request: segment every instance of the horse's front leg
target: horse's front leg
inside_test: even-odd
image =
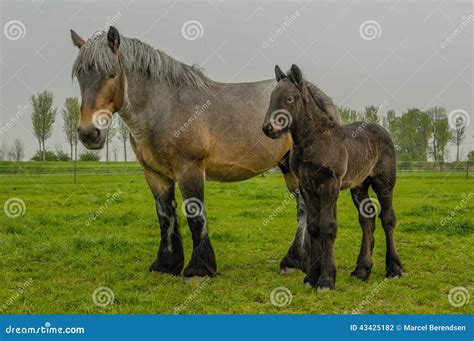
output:
[[[319,227],[322,250],[321,265],[321,274],[318,281],[318,291],[323,291],[335,288],[336,274],[336,266],[334,250],[334,245],[337,229],[336,211],[339,188],[337,180],[330,178],[320,184],[318,192],[320,200],[320,214]]]
[[[191,259],[184,271],[185,278],[212,276],[216,275],[216,262],[214,252],[208,235],[206,213],[204,203],[204,172],[200,166],[195,164],[184,167],[185,171],[178,176],[178,182],[183,198],[183,211],[185,214],[192,234],[193,246],[193,250]]]
[[[179,231],[178,222],[176,211],[175,190],[175,184],[172,180],[149,171],[145,169],[145,176],[148,184],[154,196],[157,213],[161,231],[161,239],[156,261],[150,267],[150,271],[154,271],[176,275],[180,275],[184,265],[184,256],[181,236]]]
[[[289,170],[288,166],[286,167],[282,164],[278,165],[282,171],[288,189],[296,199],[297,213],[297,230],[292,244],[287,253],[280,263],[281,274],[286,274],[290,273],[295,269],[300,269],[305,273],[309,270],[310,262],[311,243],[307,228],[307,217],[306,206],[301,193],[298,190],[298,180],[294,174]]]

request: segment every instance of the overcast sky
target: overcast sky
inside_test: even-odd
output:
[[[59,110],[67,96],[80,96],[77,81],[71,81],[71,67],[77,52],[70,39],[69,29],[74,29],[85,39],[111,22],[125,36],[138,38],[188,64],[199,63],[210,78],[224,82],[245,82],[273,78],[273,65],[278,64],[286,70],[293,63],[298,63],[307,78],[320,86],[338,104],[361,110],[367,105],[382,106],[383,113],[392,108],[399,114],[411,106],[426,109],[436,105],[445,107],[448,113],[458,108],[468,113],[471,121],[461,155],[474,149],[473,84],[473,1],[467,1],[335,1],[331,2],[311,1],[179,1],[31,1],[1,1],[1,73],[0,142],[7,141],[10,145],[17,136],[25,142],[28,160],[37,148],[37,143],[31,132],[31,108],[21,111],[20,118],[11,124],[13,118],[32,94],[46,89],[54,94],[54,101]],[[57,144],[68,150],[62,129],[62,120],[58,114],[52,138],[47,141],[47,147],[54,150]],[[450,149],[450,158],[455,153]]]

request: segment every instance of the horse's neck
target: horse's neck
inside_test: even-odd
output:
[[[161,113],[152,110],[147,103],[152,103],[157,96],[164,95],[161,93],[156,93],[147,89],[150,86],[157,86],[157,84],[146,84],[149,82],[155,83],[157,81],[147,80],[137,75],[126,75],[125,97],[123,110],[121,110],[121,117],[128,126],[130,131],[138,145],[141,145],[145,140],[149,130],[148,125],[150,121],[151,112],[155,116]],[[151,96],[155,97],[152,99],[147,97]]]

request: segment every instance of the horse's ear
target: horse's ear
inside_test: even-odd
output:
[[[278,65],[275,65],[275,73],[276,81],[278,82],[282,79],[286,78],[286,76],[283,72]]]
[[[119,49],[120,43],[120,35],[118,31],[115,27],[111,26],[110,27],[108,31],[107,36],[108,43],[114,54],[117,54]]]
[[[71,38],[73,43],[76,47],[81,48],[85,43],[84,39],[81,38],[75,31],[71,29],[70,31],[71,35]]]
[[[302,73],[300,69],[297,65],[293,64],[291,67],[289,74],[293,82],[298,88],[302,89],[304,84]]]

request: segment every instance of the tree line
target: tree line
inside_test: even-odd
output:
[[[338,107],[343,123],[349,123],[359,121],[381,124],[389,131],[394,142],[397,154],[397,161],[426,161],[430,160],[441,163],[446,161],[446,152],[449,141],[454,144],[456,151],[456,162],[460,161],[460,148],[466,136],[466,123],[460,120],[450,126],[446,109],[437,106],[425,111],[412,107],[398,116],[394,110],[389,110],[384,117],[380,112],[383,106],[368,106],[362,112],[343,106]],[[96,161],[101,160],[98,152],[91,151],[85,152],[78,156],[77,148],[79,140],[77,129],[80,117],[80,107],[79,100],[75,97],[67,97],[60,111],[63,121],[63,132],[69,147],[69,154],[59,150],[54,152],[46,148],[46,141],[52,136],[54,123],[57,115],[57,109],[53,105],[53,94],[46,90],[31,97],[32,113],[32,131],[38,143],[38,150],[31,159],[38,161],[67,161],[71,160]],[[110,161],[110,146],[116,136],[123,144],[124,161],[127,161],[127,143],[129,139],[129,132],[127,127],[117,114],[115,115],[106,133],[105,152],[106,161]],[[25,156],[24,144],[18,137],[10,148],[4,140],[0,148],[0,160],[22,161]],[[469,152],[467,158],[474,161],[474,150]]]
[[[426,161],[431,160],[439,163],[446,161],[446,151],[449,142],[453,143],[456,149],[456,161],[460,162],[460,148],[466,136],[466,126],[464,121],[460,120],[456,120],[453,127],[449,125],[447,112],[445,108],[436,106],[426,111],[415,108],[411,108],[399,115],[393,110],[389,110],[384,117],[380,116],[379,107],[373,106],[367,106],[363,112],[359,112],[355,110],[345,107],[338,107],[343,122],[348,123],[359,121],[381,124],[391,134],[396,150],[398,161]],[[468,160],[474,159],[474,151],[468,153]]]
[[[46,148],[46,142],[52,135],[54,122],[56,121],[57,109],[53,105],[53,94],[45,90],[43,92],[33,95],[30,102],[32,106],[32,132],[38,143],[38,149],[31,159],[35,161],[77,161],[78,159],[82,161],[99,161],[100,159],[98,152],[91,151],[85,152],[78,156],[77,148],[79,141],[77,129],[80,117],[80,106],[78,98],[74,97],[67,97],[61,109],[61,114],[63,121],[63,132],[66,140],[69,146],[69,154],[59,150],[55,152]],[[124,161],[127,161],[127,143],[129,140],[129,133],[128,128],[120,117],[116,115],[111,122],[106,134],[106,142],[105,147],[106,157],[106,161],[110,161],[110,147],[116,135],[123,144]],[[24,144],[18,137],[10,148],[4,140],[0,148],[0,160],[22,161],[25,156]]]

